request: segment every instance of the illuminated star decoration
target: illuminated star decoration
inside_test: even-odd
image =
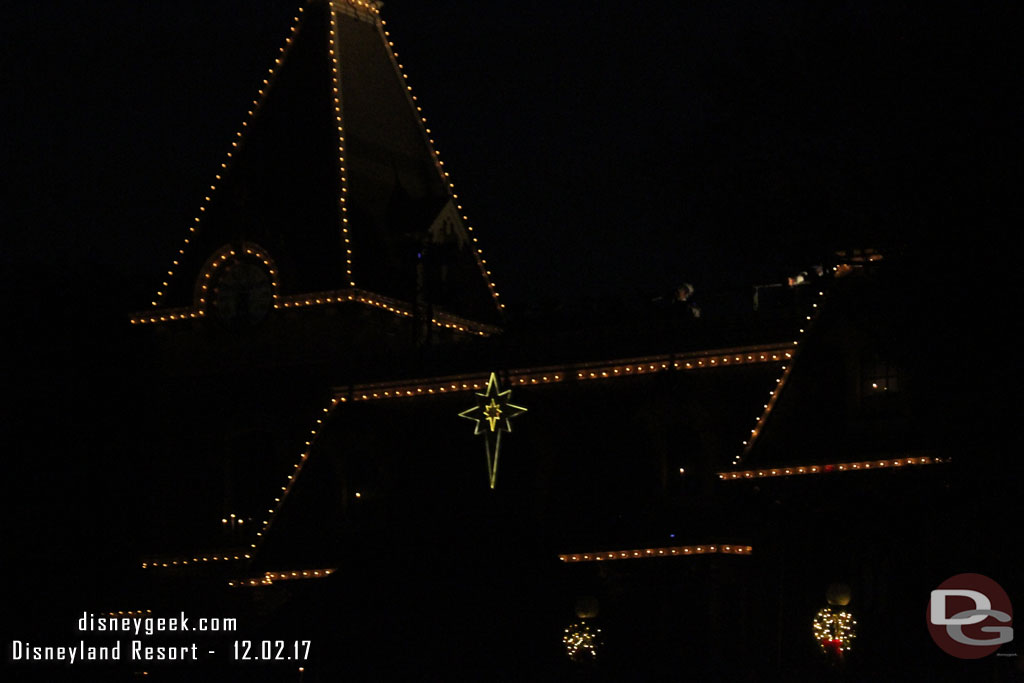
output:
[[[485,393],[476,393],[478,404],[458,414],[459,416],[476,421],[474,435],[484,435],[490,488],[495,488],[499,452],[502,432],[511,432],[511,419],[525,412],[525,408],[509,403],[511,390],[499,391],[496,374],[491,372]]]

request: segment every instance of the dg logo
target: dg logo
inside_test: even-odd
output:
[[[988,656],[1013,639],[1011,603],[1007,594],[997,582],[983,575],[967,573],[950,577],[931,593],[926,616],[930,635],[937,645],[950,655],[964,659],[975,659]]]

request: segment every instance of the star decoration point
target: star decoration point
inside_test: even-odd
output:
[[[511,432],[511,419],[526,412],[526,408],[509,403],[511,390],[499,391],[496,374],[492,372],[490,376],[484,393],[476,393],[477,400],[476,405],[458,414],[461,417],[475,421],[474,435],[485,434],[485,446],[491,489],[495,486],[498,458],[502,432]],[[492,435],[494,440],[492,458]]]

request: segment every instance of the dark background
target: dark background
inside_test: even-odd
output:
[[[645,293],[686,280],[705,290],[731,280],[773,281],[841,246],[931,246],[961,260],[1001,225],[1008,174],[1019,169],[1016,93],[1021,74],[1013,46],[1021,11],[1014,3],[942,3],[942,7],[893,2],[503,3],[397,2],[383,8],[397,50],[492,265],[496,281],[510,302],[547,297]],[[288,27],[296,3],[229,1],[213,3],[98,2],[17,6],[6,25],[5,108],[14,120],[6,130],[11,218],[4,264],[20,272],[27,262],[94,278],[98,272],[140,279],[146,293],[125,293],[125,306],[143,305],[169,260]]]
[[[1017,367],[1003,346],[1015,312],[1016,267],[1000,258],[1018,251],[1015,178],[1020,174],[1020,63],[1014,43],[1022,21],[1017,3],[801,2],[493,3],[393,1],[383,8],[393,40],[510,309],[592,298],[649,299],[686,280],[702,291],[778,281],[844,247],[873,247],[906,253],[915,271],[934,278],[919,286],[926,319],[949,329],[956,360],[974,359],[970,370],[956,370],[959,381],[993,382],[997,370]],[[1,264],[5,292],[6,459],[9,495],[6,564],[16,572],[14,606],[46,634],[63,633],[61,612],[101,606],[139,554],[132,541],[138,503],[146,496],[135,463],[146,445],[140,349],[126,320],[149,300],[289,24],[294,2],[26,2],[4,10],[3,41],[5,198]],[[993,416],[993,430],[1005,431],[1021,405],[1014,392]]]

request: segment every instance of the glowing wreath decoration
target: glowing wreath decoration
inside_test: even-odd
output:
[[[564,632],[563,641],[568,656],[573,662],[590,661],[597,659],[598,638],[602,629],[592,627],[584,620],[568,626]]]
[[[815,638],[824,652],[839,656],[850,650],[851,643],[856,637],[855,627],[856,623],[849,612],[843,611],[836,612],[831,607],[826,607],[818,612],[813,621],[813,633]]]

